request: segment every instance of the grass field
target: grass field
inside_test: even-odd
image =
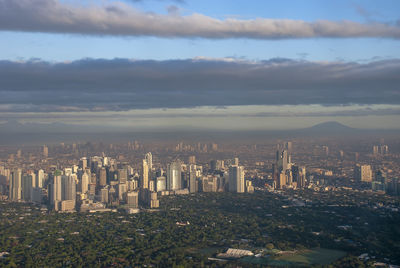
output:
[[[346,255],[346,252],[337,250],[326,249],[320,248],[309,250],[299,252],[295,254],[287,254],[271,258],[268,262],[268,264],[273,265],[305,265],[305,266],[314,264],[327,265]]]

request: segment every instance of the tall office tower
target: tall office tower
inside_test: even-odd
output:
[[[152,154],[153,153],[150,152],[146,153],[145,158],[145,159],[147,162],[148,168],[150,172],[151,172],[153,168],[152,161]]]
[[[233,159],[233,164],[232,165],[240,166],[239,165],[239,157],[238,159],[237,157]]]
[[[356,152],[355,153],[354,161],[357,162],[359,161],[359,154],[360,153]]]
[[[118,184],[118,199],[121,200],[125,200],[125,198],[127,190],[127,185],[125,184]]]
[[[196,164],[196,157],[194,156],[189,156],[188,159],[188,163],[191,164]]]
[[[106,187],[104,188],[103,188],[100,190],[101,200],[102,203],[106,203],[107,204],[109,200],[108,195],[108,191],[109,191]]]
[[[196,165],[192,164],[190,164],[189,167],[189,191],[190,193],[194,193],[197,192],[197,187],[196,172]]]
[[[295,183],[298,188],[301,188],[299,187],[300,177],[300,171],[298,166],[296,165],[292,165],[291,169],[292,177],[292,182]]]
[[[141,188],[146,189],[148,189],[149,185],[149,166],[148,161],[147,159],[143,159],[142,168],[142,175],[141,184]]]
[[[16,201],[21,200],[22,196],[22,170],[20,169],[16,169],[18,170],[14,170],[10,173],[9,188],[9,199],[12,201]]]
[[[22,178],[22,194],[21,199],[25,201],[31,201],[31,193],[33,188],[32,185],[32,176],[30,175],[24,175]]]
[[[300,176],[300,180],[298,184],[299,189],[300,188],[304,188],[306,185],[306,168],[304,167],[301,168]]]
[[[22,152],[20,148],[17,152],[17,156],[16,154],[17,158],[19,158],[19,160],[22,156]]]
[[[72,176],[61,175],[62,187],[62,200],[76,200],[76,182],[74,177]]]
[[[373,155],[375,155],[375,156],[379,154],[379,147],[376,145],[374,145],[373,148]]]
[[[287,176],[285,172],[283,170],[279,175],[279,185],[276,186],[278,187],[276,188],[283,189],[284,186],[286,186]]]
[[[45,144],[43,147],[43,155],[46,159],[48,156],[48,148]]]
[[[89,181],[89,176],[86,172],[82,174],[81,181],[81,193],[84,194],[88,192],[89,191],[89,187],[90,179]]]
[[[82,157],[79,162],[79,167],[83,170],[85,170],[86,169],[88,165],[88,161],[86,157]]]
[[[133,208],[138,208],[139,203],[138,201],[139,193],[137,191],[127,192],[127,202],[126,202],[128,207]]]
[[[49,190],[50,194],[49,193],[50,199],[50,203],[53,205],[57,204],[60,201],[62,201],[62,186],[61,175],[59,174],[55,174],[52,182],[49,186]]]
[[[354,175],[355,179],[356,179],[363,182],[371,182],[372,180],[372,170],[370,165],[356,165],[354,169]]]
[[[103,187],[103,186],[107,185],[107,172],[105,168],[101,168],[99,174],[99,185]]]
[[[156,183],[156,191],[158,192],[166,190],[166,177],[162,176],[158,177],[157,176]]]
[[[233,165],[229,167],[229,190],[230,192],[234,192],[243,193],[245,189],[244,184],[244,170],[243,166],[241,166]]]
[[[35,188],[37,187],[37,183],[36,174],[32,171],[28,174],[31,176],[32,180],[32,187]]]
[[[125,184],[127,181],[127,169],[123,168],[122,169],[118,169],[118,180],[120,184]]]
[[[177,160],[168,165],[167,172],[167,190],[177,190],[181,189],[181,177],[182,163],[179,161],[181,160]]]

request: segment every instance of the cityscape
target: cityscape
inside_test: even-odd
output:
[[[339,266],[368,264],[385,265],[398,260],[398,236],[392,236],[393,242],[388,242],[385,229],[373,239],[377,245],[373,246],[361,236],[372,230],[374,221],[385,219],[387,225],[382,228],[394,228],[389,222],[395,225],[399,218],[400,197],[399,141],[395,138],[367,138],[356,144],[351,138],[347,141],[324,137],[282,140],[259,143],[205,143],[171,142],[159,144],[141,142],[136,140],[119,144],[89,143],[64,143],[37,146],[3,147],[1,151],[0,182],[2,205],[6,212],[7,204],[19,204],[11,208],[25,219],[35,216],[44,219],[40,221],[43,227],[59,213],[69,221],[77,220],[74,215],[83,215],[121,219],[129,224],[132,216],[138,221],[147,214],[153,217],[161,217],[170,211],[177,214],[170,215],[175,231],[179,233],[181,228],[197,227],[203,221],[213,224],[218,224],[193,218],[190,213],[180,214],[182,210],[188,209],[186,203],[206,208],[208,199],[237,202],[243,198],[251,204],[246,212],[237,207],[231,207],[240,215],[252,215],[252,210],[263,210],[257,200],[264,199],[269,212],[272,208],[279,210],[264,215],[270,220],[281,217],[280,212],[287,215],[306,214],[305,210],[319,211],[319,207],[328,209],[318,213],[332,213],[338,217],[333,222],[333,231],[326,227],[308,227],[308,244],[324,238],[316,255],[324,259],[320,264],[334,263]],[[262,237],[243,238],[243,232],[233,231],[233,240],[209,238],[202,242],[204,248],[210,248],[210,252],[204,253],[187,249],[183,261],[188,266],[221,264],[226,265],[273,265],[293,264],[291,257],[304,254],[306,246],[300,242],[294,245],[278,244],[270,235]],[[173,264],[154,259],[154,252],[146,259],[114,258],[106,265],[122,265],[130,263],[169,266]],[[134,235],[145,236],[147,232],[160,232],[162,227],[143,229],[132,226]],[[363,224],[352,223],[354,215],[338,216],[352,207],[364,216],[355,217]],[[59,233],[51,239],[65,242],[66,236],[78,237],[82,232],[74,230],[68,234]],[[10,239],[26,241],[17,235],[3,234],[1,239]],[[67,265],[65,258],[55,258],[55,265]],[[339,261],[350,252],[353,256],[347,264]],[[292,228],[287,218],[278,229]],[[5,264],[11,250],[10,244],[1,261]],[[2,222],[2,228],[7,228],[13,221]],[[366,212],[375,214],[376,219],[365,217]],[[279,198],[279,209],[270,201]],[[35,261],[46,259],[31,253]],[[88,263],[89,259],[81,257],[81,263]],[[126,244],[135,249],[135,242]],[[291,238],[281,237],[289,243]],[[104,226],[97,227],[103,232]],[[100,259],[104,261],[106,253]]]
[[[0,267],[74,267],[247,268],[254,267],[399,268],[400,263],[400,2],[396,0],[306,0],[234,0],[0,0]]]

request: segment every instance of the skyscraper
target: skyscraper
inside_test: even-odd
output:
[[[178,160],[177,160],[168,165],[167,172],[167,189],[170,190],[177,190],[181,189],[181,171],[182,165],[180,161]]]
[[[118,179],[120,184],[125,184],[127,181],[127,177],[128,177],[127,173],[127,169],[123,168],[122,169],[118,169]]]
[[[229,167],[229,191],[234,192],[243,193],[245,189],[244,178],[244,170],[243,166],[240,166],[234,165]]]
[[[27,174],[22,177],[22,194],[21,199],[25,201],[31,201],[32,183],[32,176]]]
[[[107,172],[105,168],[104,167],[100,169],[99,176],[99,185],[101,186],[105,186],[107,183]]]
[[[82,174],[81,181],[81,193],[84,194],[88,192],[89,188],[89,182],[90,184],[89,177],[89,176],[86,172]]]
[[[43,187],[44,177],[44,172],[41,168],[38,172],[37,176],[37,180],[36,187],[42,188]]]
[[[148,189],[149,185],[149,166],[148,161],[147,159],[143,159],[142,168],[142,173],[141,188],[146,189]],[[147,154],[146,155],[147,157]]]
[[[12,201],[16,201],[21,200],[22,194],[22,173],[21,169],[15,169],[17,170],[13,170],[10,175],[9,195],[9,199]]]
[[[189,192],[192,193],[197,192],[197,188],[196,171],[196,165],[192,164],[190,165],[189,166]]]
[[[354,175],[355,179],[356,179],[363,182],[372,182],[372,170],[370,165],[356,165],[354,169]]]
[[[63,175],[62,177],[61,175],[62,187],[62,200],[76,200],[76,182],[74,177],[73,176],[69,176]]]
[[[146,153],[145,158],[145,159],[147,162],[148,168],[151,173],[153,167],[152,164],[152,154],[153,153],[150,152]]]
[[[43,147],[43,155],[46,159],[48,156],[48,148],[45,144]]]

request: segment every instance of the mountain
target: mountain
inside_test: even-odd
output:
[[[350,131],[357,131],[360,129],[356,129],[345,125],[335,121],[330,121],[326,122],[320,123],[309,128],[307,129],[311,131],[327,132]]]

